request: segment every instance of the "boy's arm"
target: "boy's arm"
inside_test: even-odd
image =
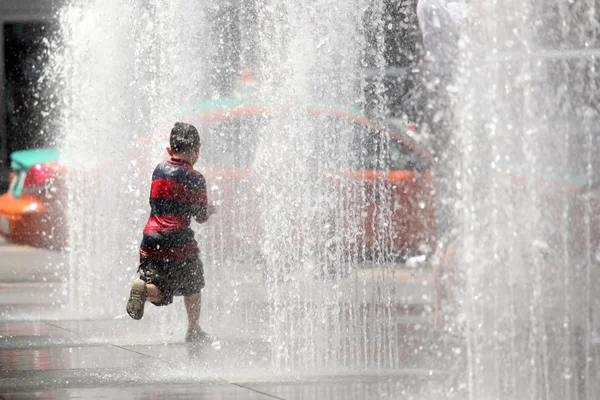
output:
[[[195,220],[199,223],[203,223],[207,221],[211,215],[216,213],[216,208],[214,204],[209,204],[207,197],[206,183],[203,176],[199,175],[198,187],[199,189],[197,193],[196,204],[195,210],[193,215]]]
[[[193,216],[195,220],[199,223],[203,223],[207,221],[211,215],[216,213],[216,208],[214,204],[209,204],[207,197],[206,183],[204,177],[198,173],[197,178],[196,187],[197,191],[194,195],[195,199],[194,200],[195,205]]]
[[[194,219],[200,224],[201,224],[207,221],[210,216],[217,213],[217,209],[215,205],[213,204],[209,204],[208,206],[204,207],[199,207],[198,210],[194,216]]]
[[[194,219],[199,223],[203,223],[207,221],[208,221],[209,218],[208,207],[205,207],[201,206],[199,207],[198,207],[194,215]]]
[[[199,223],[203,223],[207,221],[208,221],[209,217],[214,214],[216,213],[216,207],[214,204],[210,204],[206,206],[199,206],[196,211],[194,215],[194,219]]]
[[[194,219],[199,223],[203,223],[208,220],[210,215],[208,211],[208,206],[207,191],[205,187],[205,183],[203,181],[200,189],[197,194],[198,196],[196,206],[194,212]]]

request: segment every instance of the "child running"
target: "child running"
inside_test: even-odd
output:
[[[192,216],[198,223],[205,223],[210,216],[216,212],[215,205],[208,205],[205,177],[193,168],[198,159],[201,145],[197,129],[189,124],[177,122],[171,131],[170,138],[170,145],[167,149],[170,159],[159,164],[153,172],[150,199],[151,212],[143,233],[143,237],[140,248],[140,278],[133,282],[126,308],[128,314],[137,321],[143,317],[145,302],[148,301],[157,306],[171,305],[174,296],[184,296],[184,302],[188,318],[187,342],[196,342],[208,339],[208,335],[200,328],[199,321],[201,302],[201,290],[205,285],[203,265],[199,257],[199,250],[190,225]]]

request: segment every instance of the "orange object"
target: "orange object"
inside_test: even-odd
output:
[[[27,172],[23,183],[22,194],[16,197],[12,189],[18,180],[17,173],[11,173],[11,187],[8,192],[0,196],[0,234],[10,242],[17,244],[21,244],[52,249],[60,249],[66,244],[66,229],[64,203],[64,187],[63,183],[65,171],[64,167],[56,161],[32,166]]]
[[[431,159],[430,153],[405,134],[397,134],[390,132],[364,117],[348,111],[313,107],[309,111],[316,118],[335,121],[342,121],[343,125],[360,127],[359,131],[388,138],[390,143],[398,148],[403,157],[415,161],[418,165],[407,165],[400,169],[389,171],[363,169],[353,170],[331,170],[313,178],[330,182],[327,195],[335,198],[337,202],[333,208],[338,208],[343,204],[344,211],[341,220],[336,216],[331,216],[337,219],[335,236],[344,238],[352,254],[360,254],[366,257],[382,251],[391,254],[406,256],[421,252],[424,244],[431,249],[435,248],[437,230],[432,173],[428,170]],[[260,185],[261,177],[249,166],[212,166],[211,161],[204,159],[208,169],[203,169],[209,182],[218,182],[218,191],[209,194],[210,198],[219,200],[219,237],[226,249],[246,249],[264,235],[264,220],[240,224],[240,218],[246,214],[255,215],[262,205],[260,195],[252,190]],[[189,116],[185,122],[207,127],[216,124],[229,124],[233,127],[244,126],[242,121],[265,120],[286,110],[279,106],[240,106],[238,107],[216,109]],[[303,221],[292,221],[290,225],[295,246],[303,242],[315,231],[312,227],[302,227]],[[236,152],[219,148],[219,154],[228,155]],[[227,128],[223,128],[223,134],[231,133],[234,138],[236,133]],[[241,196],[246,200],[241,209],[238,200]],[[279,179],[290,179],[283,171]],[[210,157],[211,150],[207,147],[205,155]],[[210,137],[206,137],[206,145],[210,146]],[[332,208],[325,213],[337,213]]]

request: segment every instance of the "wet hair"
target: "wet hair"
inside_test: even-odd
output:
[[[171,131],[170,138],[170,146],[174,153],[185,154],[192,153],[195,148],[200,142],[199,134],[196,128],[190,124],[180,122],[176,122]]]

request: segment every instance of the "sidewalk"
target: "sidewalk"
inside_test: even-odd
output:
[[[235,336],[223,337],[208,345],[189,345],[182,342],[184,328],[178,325],[158,328],[154,316],[135,322],[128,318],[83,320],[68,319],[52,301],[49,278],[53,273],[44,274],[46,263],[61,263],[59,254],[7,245],[0,247],[0,399],[41,399],[86,398],[128,399],[151,398],[262,399],[435,399],[443,397],[443,383],[448,372],[435,370],[434,358],[409,356],[415,343],[406,343],[406,367],[398,370],[363,371],[319,371],[308,367],[303,371],[274,371],[268,344],[260,338]],[[39,319],[31,320],[32,313],[39,315]]]

